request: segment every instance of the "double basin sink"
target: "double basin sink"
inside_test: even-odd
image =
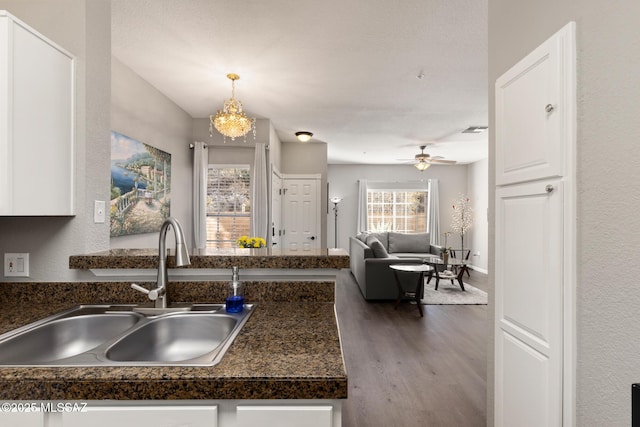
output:
[[[112,366],[179,365],[210,366],[219,363],[255,307],[248,303],[242,313],[227,313],[223,304],[193,304],[167,308],[148,308],[132,305],[82,305],[0,335],[0,366]]]

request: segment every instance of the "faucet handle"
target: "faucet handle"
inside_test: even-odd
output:
[[[143,293],[147,295],[150,300],[154,301],[159,298],[159,294],[157,289],[149,290],[137,284],[133,283],[132,282],[131,287],[134,289]]]
[[[135,283],[132,283],[130,287],[145,294],[149,294],[150,292],[149,290]]]

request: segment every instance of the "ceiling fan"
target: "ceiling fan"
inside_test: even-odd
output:
[[[426,145],[420,145],[421,153],[415,155],[414,159],[409,160],[418,170],[423,171],[427,169],[432,164],[440,164],[445,165],[456,164],[456,161],[452,160],[446,160],[441,156],[432,156],[427,153],[424,153],[424,149],[426,148]]]

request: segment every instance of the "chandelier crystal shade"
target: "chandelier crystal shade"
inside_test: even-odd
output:
[[[231,79],[232,85],[232,93],[231,98],[224,101],[223,109],[218,111],[215,116],[210,114],[210,127],[209,125],[210,136],[213,136],[213,127],[225,137],[223,142],[226,142],[226,137],[230,137],[232,141],[239,137],[244,136],[246,141],[246,135],[249,131],[253,131],[254,140],[256,136],[255,118],[249,118],[243,111],[242,105],[241,101],[235,99],[235,83],[240,77],[236,74],[227,74],[227,78]]]

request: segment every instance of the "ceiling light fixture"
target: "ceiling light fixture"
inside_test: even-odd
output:
[[[241,78],[236,74],[231,73],[226,76],[232,81],[232,94],[230,99],[224,101],[223,109],[218,111],[215,116],[210,115],[210,124],[209,129],[211,138],[213,135],[213,127],[224,136],[223,142],[226,142],[226,137],[230,137],[232,141],[237,137],[244,136],[244,142],[246,142],[246,134],[253,129],[254,140],[256,136],[255,118],[249,118],[243,111],[242,105],[241,101],[235,99],[235,81]]]
[[[414,165],[418,170],[423,171],[430,167],[430,164],[425,161],[424,159],[421,159],[416,163]]]
[[[302,142],[307,142],[312,138],[313,134],[313,133],[306,131],[298,131],[300,132],[296,132],[295,134],[298,140]]]

